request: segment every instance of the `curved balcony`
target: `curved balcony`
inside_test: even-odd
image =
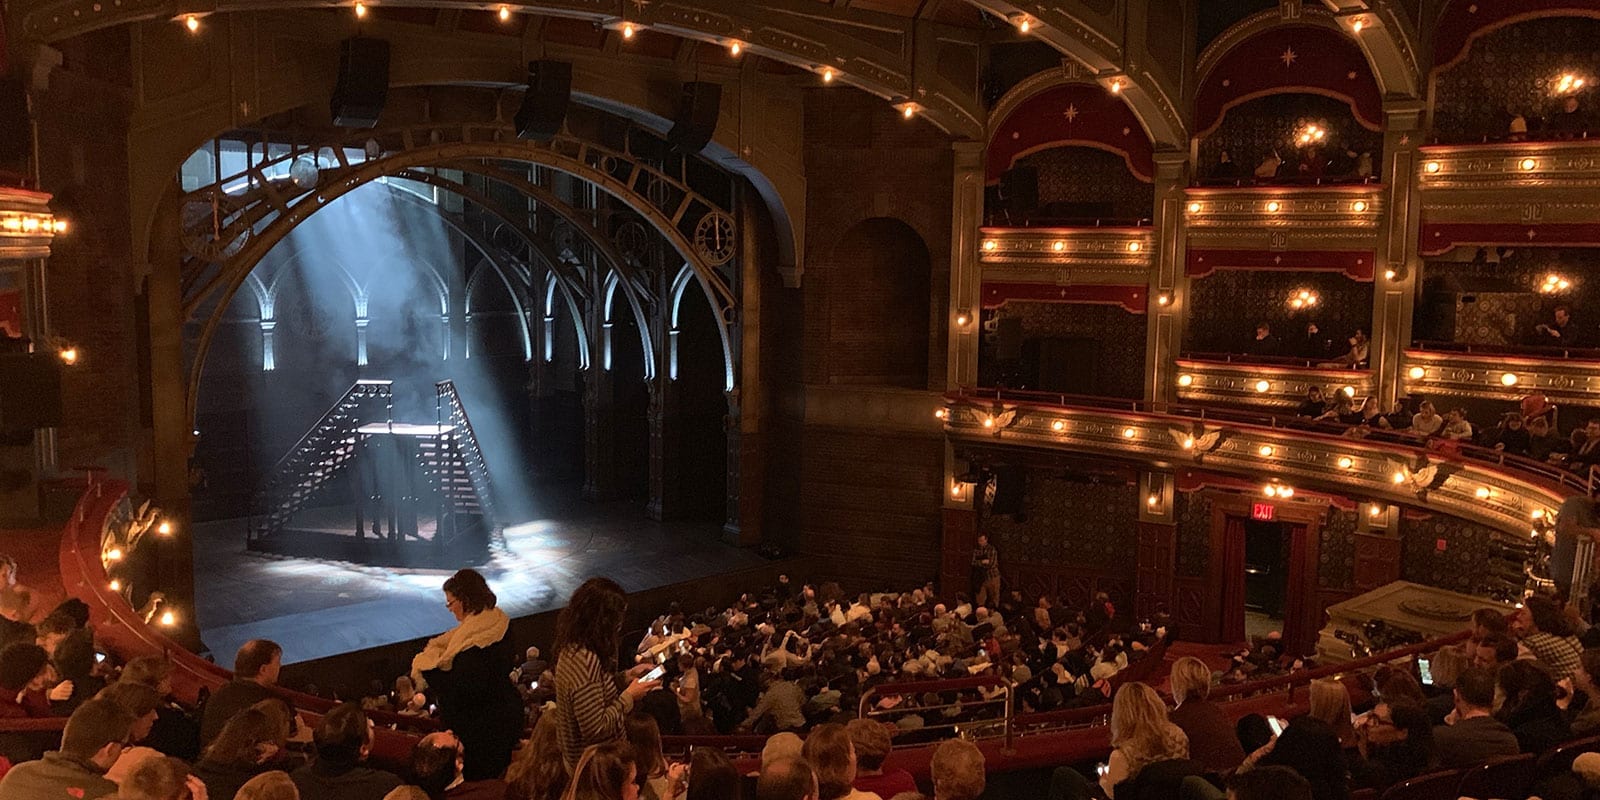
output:
[[[1020,228],[986,227],[981,230],[979,255],[984,282],[1013,283],[1038,283],[1064,286],[1076,283],[1145,283],[1155,255],[1155,230],[1145,225],[1129,225],[1125,220],[1122,224],[1062,227],[1038,227]]]
[[[1333,186],[1275,185],[1233,188],[1193,188],[1186,190],[1185,232],[1188,238],[1190,273],[1220,266],[1241,266],[1215,262],[1247,252],[1274,252],[1285,268],[1337,269],[1364,273],[1369,280],[1385,209],[1385,192],[1379,183]],[[1208,253],[1216,254],[1207,261],[1200,261]]]
[[[1319,367],[1316,361],[1283,358],[1193,353],[1175,361],[1177,396],[1185,402],[1286,409],[1294,409],[1305,400],[1308,390],[1314,386],[1333,392],[1341,392],[1353,398],[1361,398],[1373,393],[1374,383],[1371,372],[1365,369]]]
[[[1514,402],[1529,394],[1542,394],[1558,403],[1583,406],[1600,406],[1600,349],[1500,348],[1488,346],[1422,343],[1405,351],[1402,368],[1406,390],[1414,394],[1445,395]]]
[[[1600,200],[1596,200],[1595,189],[1600,187],[1600,139],[1551,142],[1520,142],[1424,146],[1418,154],[1419,183],[1422,207],[1421,251],[1426,254],[1440,253],[1458,245],[1498,244],[1591,245],[1600,242],[1600,226],[1593,221],[1600,216]]]
[[[966,390],[947,395],[945,432],[957,445],[1001,445],[1089,454],[1161,469],[1203,464],[1205,470],[1255,479],[1270,476],[1309,488],[1431,510],[1481,523],[1512,539],[1526,541],[1536,520],[1550,520],[1564,499],[1590,493],[1588,481],[1551,465],[1482,448],[1464,447],[1451,451],[1432,449],[1396,434],[1353,438],[1322,429],[1302,419],[1186,405],[1105,400],[1043,393]]]

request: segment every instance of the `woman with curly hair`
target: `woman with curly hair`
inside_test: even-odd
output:
[[[621,676],[617,675],[620,632],[627,606],[625,592],[611,579],[598,577],[589,579],[576,590],[558,618],[554,646],[556,697],[554,713],[563,757],[576,775],[576,763],[588,746],[623,740],[625,719],[636,701],[660,685],[660,680],[640,681],[651,665],[640,664]]]

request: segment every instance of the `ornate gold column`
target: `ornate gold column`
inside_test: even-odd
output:
[[[1385,218],[1375,265],[1370,359],[1377,395],[1386,406],[1403,390],[1402,355],[1412,338],[1412,321],[1415,295],[1421,276],[1422,263],[1417,247],[1421,214],[1417,157],[1424,104],[1414,99],[1385,102],[1386,120],[1382,177],[1388,193]]]
[[[1177,400],[1174,361],[1180,354],[1188,287],[1184,267],[1186,249],[1184,219],[1188,173],[1187,155],[1177,151],[1160,151],[1155,154],[1156,169],[1155,198],[1152,223],[1156,232],[1155,242],[1158,249],[1150,272],[1147,299],[1147,343],[1145,359],[1145,398],[1152,401],[1171,402]]]
[[[976,384],[978,375],[978,350],[982,276],[978,250],[983,218],[983,163],[985,146],[982,142],[962,141],[953,144],[954,154],[949,300],[945,324],[947,335],[947,356],[944,386],[945,391]],[[941,492],[943,499],[943,582],[954,584],[941,587],[945,592],[967,589],[962,564],[970,552],[977,522],[975,491],[971,486],[957,489],[956,478],[966,470],[966,464],[957,462],[953,447],[947,438],[945,445],[944,474]]]

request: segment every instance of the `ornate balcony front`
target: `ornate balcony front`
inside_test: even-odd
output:
[[[1519,243],[1537,245],[1591,245],[1600,243],[1600,192],[1600,140],[1428,146],[1421,149],[1418,160],[1423,222],[1419,246],[1425,254],[1442,253],[1458,245]]]
[[[1146,282],[1155,253],[1155,231],[1148,227],[991,228],[983,228],[979,254],[985,283],[1039,283],[1057,285],[1090,283],[1115,285]]]
[[[1358,400],[1372,393],[1374,384],[1370,370],[1356,369],[1317,368],[1304,361],[1300,366],[1218,354],[1210,357],[1177,359],[1176,366],[1177,395],[1182,401],[1278,409],[1293,409],[1305,400],[1308,390],[1314,386],[1323,388],[1328,394],[1341,393]]]
[[[51,195],[17,188],[0,187],[0,260],[25,260],[49,257],[52,238],[66,230],[66,222],[54,217],[49,206]]]
[[[1002,394],[976,390],[948,395],[944,413],[946,433],[957,448],[1010,447],[1074,452],[1165,470],[1200,464],[1208,471],[1361,498],[1430,510],[1485,524],[1511,540],[1522,541],[1549,523],[1565,498],[1586,493],[1589,487],[1574,475],[1540,463],[1475,448],[1449,454],[1380,438],[1355,439],[1286,426],[1290,420],[1207,409],[1019,393]],[[951,486],[952,496],[967,491],[965,483]]]
[[[1282,185],[1234,188],[1192,188],[1187,190],[1186,221],[1190,274],[1203,274],[1218,267],[1241,266],[1324,269],[1337,268],[1361,279],[1370,279],[1384,211],[1384,188],[1376,183],[1338,186],[1304,186]],[[1250,263],[1224,263],[1231,259]]]
[[[1477,351],[1456,352],[1414,349],[1406,349],[1403,370],[1405,390],[1413,394],[1454,396],[1513,402],[1530,394],[1541,394],[1561,404],[1600,407],[1600,351],[1542,356],[1496,352],[1490,347],[1487,352]]]

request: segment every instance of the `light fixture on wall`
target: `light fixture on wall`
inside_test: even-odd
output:
[[[1368,505],[1368,517],[1375,518],[1382,516],[1384,512],[1384,507],[1376,503],[1373,503]]]
[[[1279,201],[1274,200],[1268,202],[1266,205],[1266,210],[1272,213],[1276,213],[1281,210],[1282,206]]]
[[[981,246],[985,252],[994,252],[997,248],[998,244],[996,240],[990,239],[984,241]]]
[[[1493,494],[1492,490],[1487,487],[1478,487],[1473,494],[1478,500],[1488,500]]]
[[[1303,127],[1297,132],[1295,140],[1298,145],[1303,146],[1309,146],[1321,144],[1326,139],[1327,131],[1321,126],[1312,122]]]
[[[1202,209],[1202,203],[1195,201],[1197,202],[1190,202],[1187,207],[1188,213],[1199,213]]]
[[[1122,432],[1123,437],[1127,439],[1131,439],[1135,438],[1137,434],[1137,430],[1132,427],[1125,427]]]
[[[1566,72],[1556,78],[1552,85],[1555,94],[1560,95],[1570,94],[1581,90],[1586,84],[1586,79],[1574,73]]]
[[[1554,294],[1565,291],[1571,288],[1571,283],[1569,279],[1561,275],[1554,273],[1550,273],[1545,276],[1539,290],[1542,294]]]
[[[837,72],[831,67],[824,67],[821,71],[821,76],[823,83],[830,84],[834,82],[837,76]]]
[[[1413,380],[1422,380],[1426,375],[1426,369],[1420,366],[1414,366],[1408,369],[1408,377]]]
[[[1283,499],[1288,499],[1293,497],[1295,493],[1293,487],[1277,483],[1271,483],[1263,486],[1263,495],[1270,498],[1275,497]]]
[[[1265,393],[1271,389],[1271,383],[1267,380],[1263,379],[1257,381],[1254,385],[1255,391],[1259,393]]]
[[[1262,457],[1270,457],[1275,454],[1275,449],[1270,445],[1263,445],[1258,448],[1258,454]]]
[[[1177,379],[1177,384],[1181,387],[1188,387],[1192,385],[1194,381],[1193,375],[1189,374],[1180,374]]]
[[[1172,304],[1173,297],[1170,292],[1159,292],[1156,298],[1158,305],[1165,306]]]
[[[1011,16],[1010,20],[1020,33],[1025,34],[1029,34],[1033,27],[1033,21],[1030,16],[1023,14],[1016,14]]]
[[[1440,172],[1442,168],[1441,163],[1437,161],[1428,161],[1424,167],[1425,171],[1430,174],[1436,174]]]
[[[628,40],[632,40],[635,36],[637,32],[637,28],[632,22],[624,22],[620,29],[623,39]]]
[[[743,43],[737,40],[730,40],[727,45],[730,56],[737,58],[741,56],[743,52]]]
[[[1320,301],[1320,296],[1315,292],[1308,289],[1301,289],[1291,293],[1288,304],[1292,309],[1297,310],[1316,306]]]
[[[192,34],[198,32],[201,26],[200,19],[206,15],[202,14],[189,13],[180,15],[178,18],[187,30]]]
[[[1352,210],[1357,213],[1365,212],[1369,206],[1367,202],[1362,200],[1357,200],[1352,203]]]
[[[1347,470],[1352,469],[1354,465],[1354,459],[1348,456],[1344,456],[1339,458],[1337,463],[1339,468]]]
[[[943,421],[948,419],[949,413],[947,409],[942,408],[935,410],[934,415],[936,419]]]
[[[918,104],[914,102],[907,101],[894,105],[900,112],[903,118],[908,120],[913,118],[919,109]]]
[[[1510,387],[1516,386],[1520,381],[1519,376],[1514,373],[1507,372],[1503,374],[1500,379],[1500,381],[1503,386]]]
[[[1066,427],[1066,423],[1062,420],[1057,419],[1051,423],[1051,427],[1054,432],[1059,433],[1063,432]]]

